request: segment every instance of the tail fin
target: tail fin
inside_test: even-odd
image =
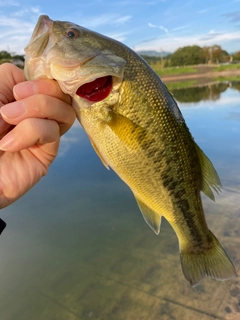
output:
[[[213,279],[221,281],[236,277],[236,272],[235,268],[217,239],[210,230],[209,233],[212,238],[214,246],[211,250],[193,253],[187,253],[181,250],[180,255],[183,273],[185,277],[190,283],[194,287],[198,285],[204,277],[209,277]]]

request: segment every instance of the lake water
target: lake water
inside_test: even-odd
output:
[[[111,171],[106,170],[92,148],[85,133],[77,122],[72,129],[63,137],[59,156],[51,167],[47,176],[25,196],[9,207],[1,211],[1,216],[8,224],[0,238],[0,320],[7,320],[158,320],[183,320],[240,319],[240,278],[219,282],[206,278],[197,288],[192,288],[184,278],[180,266],[177,238],[167,221],[162,222],[160,235],[156,236],[145,223],[129,188]],[[214,163],[222,182],[223,192],[217,196],[215,203],[203,196],[203,203],[209,227],[219,239],[240,273],[240,90],[240,83],[232,82],[173,91],[188,125],[196,141]]]

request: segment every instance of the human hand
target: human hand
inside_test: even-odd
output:
[[[28,191],[33,186],[46,174],[50,165],[57,155],[60,140],[60,136],[70,129],[76,117],[74,110],[71,106],[71,98],[62,92],[56,81],[52,80],[44,79],[33,81],[24,81],[24,76],[23,71],[11,64],[4,64],[0,66],[0,104],[1,109],[0,124],[0,146],[0,208],[5,207],[15,201]]]

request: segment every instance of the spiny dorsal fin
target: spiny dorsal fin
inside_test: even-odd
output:
[[[156,234],[159,234],[160,230],[161,220],[161,215],[160,215],[151,209],[146,205],[138,198],[135,196],[137,203],[144,218],[147,223]]]
[[[212,163],[209,159],[199,147],[195,142],[196,151],[197,151],[202,171],[202,175],[203,179],[202,184],[202,190],[205,194],[207,196],[214,201],[215,200],[213,192],[213,189],[218,194],[221,190],[221,184],[220,179]]]

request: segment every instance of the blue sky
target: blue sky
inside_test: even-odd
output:
[[[27,44],[37,20],[40,14],[47,14],[52,19],[70,21],[119,40],[135,50],[152,50],[173,52],[180,47],[196,44],[202,46],[218,44],[230,53],[240,50],[240,0],[169,0],[105,0],[56,1],[46,0],[33,1],[27,0],[0,0],[0,49],[22,54],[24,48]]]

